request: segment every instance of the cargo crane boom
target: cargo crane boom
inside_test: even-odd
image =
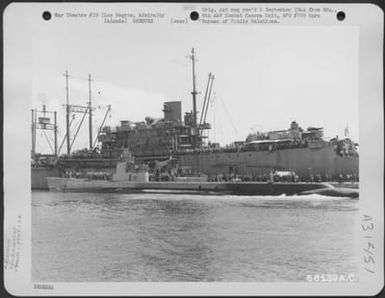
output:
[[[205,92],[203,106],[202,105],[202,110],[199,123],[199,126],[203,125],[202,124],[203,117],[205,109],[207,98],[209,88],[211,79],[211,73],[209,73],[208,78],[208,80]]]
[[[86,115],[87,115],[89,108],[90,107],[87,107],[84,112],[83,116],[80,122],[74,135],[74,137],[70,145],[70,150],[71,150],[74,143],[76,139],[80,129],[84,120]]]
[[[111,105],[108,105],[108,107],[103,120],[101,125],[98,131],[98,133],[96,137],[94,142],[93,147],[94,149],[96,146],[96,144],[98,140],[103,127],[104,127],[105,122],[109,113],[111,110]]]
[[[201,118],[200,125],[200,126],[205,124],[203,123],[206,123],[207,113],[210,100],[212,91],[213,83],[215,76],[210,73],[209,78],[209,79],[206,91],[208,90],[207,94],[205,95],[205,99],[204,103],[206,103],[207,104],[203,106]]]

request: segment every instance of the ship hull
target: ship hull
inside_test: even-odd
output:
[[[240,175],[251,176],[269,174],[271,170],[285,170],[294,171],[299,177],[303,181],[309,180],[310,175],[321,175],[323,179],[327,175],[330,180],[338,181],[341,174],[345,177],[352,174],[359,174],[359,156],[341,156],[337,155],[332,146],[325,146],[320,148],[292,148],[281,150],[271,151],[210,152],[204,152],[184,154],[177,155],[178,162],[178,166],[191,168],[194,173],[203,173],[209,175],[227,174],[231,171]],[[75,160],[61,160],[60,165],[62,169],[84,174],[88,171],[102,170],[108,172],[114,172],[118,159],[114,159],[109,161]],[[49,189],[46,180],[48,176],[55,177],[59,177],[59,171],[56,169],[32,169],[32,189]],[[147,159],[142,157],[141,160],[145,161]]]
[[[60,173],[59,172],[58,168],[54,167],[32,167],[31,170],[31,189],[34,190],[47,190],[49,189],[47,181],[47,177],[58,177]]]
[[[58,177],[62,176],[65,171],[78,172],[84,175],[88,172],[99,171],[114,173],[116,169],[116,164],[121,160],[116,158],[106,159],[102,159],[98,158],[93,159],[89,158],[86,159],[82,158],[77,158],[71,159],[65,158],[67,159],[59,159],[56,166],[44,167],[31,167],[31,190],[48,190],[47,177]]]
[[[241,175],[263,175],[275,170],[286,170],[293,171],[303,180],[308,179],[310,175],[328,175],[330,179],[337,180],[339,175],[355,174],[359,173],[359,156],[339,156],[331,145],[318,148],[290,148],[281,150],[269,151],[256,151],[222,152],[218,153],[212,152],[203,152],[192,154],[183,154],[178,157],[178,162],[180,166],[191,167],[194,172],[200,172],[211,175],[227,173],[233,171]]]

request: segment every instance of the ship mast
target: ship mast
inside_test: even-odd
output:
[[[92,114],[91,97],[91,75],[90,73],[88,78],[89,84],[89,149],[92,150],[93,148],[92,128]]]
[[[67,148],[67,153],[69,156],[70,152],[70,113],[69,98],[68,79],[68,73],[67,69],[65,73],[66,81],[66,130]]]
[[[54,145],[55,147],[54,152],[56,158],[58,156],[57,135],[57,113],[58,112],[54,111]]]
[[[57,135],[57,111],[48,111],[43,103],[42,110],[33,109],[31,110],[32,114],[32,158],[35,158],[36,152],[36,134],[38,129],[43,132],[48,144],[54,155],[56,157],[58,156]],[[54,146],[53,148],[45,132],[45,130],[52,130],[54,134]],[[54,120],[51,124],[51,118],[46,116],[52,114],[53,114]]]
[[[197,93],[196,88],[196,84],[195,65],[195,52],[193,47],[191,53],[192,67],[192,71],[193,85],[193,89],[191,93],[192,94],[193,102],[193,118],[194,122],[193,122],[195,129],[197,125],[197,118],[196,101],[196,97]]]
[[[196,88],[196,84],[195,65],[195,61],[196,61],[194,48],[192,48],[191,53],[192,54],[188,57],[191,59],[192,63],[192,72],[193,88],[191,94],[192,94],[193,104],[193,124],[194,132],[195,136],[193,140],[193,146],[196,147],[196,143],[197,137],[196,135],[197,131],[197,118],[196,101],[196,97],[197,93]]]
[[[91,77],[90,73],[88,77],[89,87],[89,99],[88,104],[84,106],[78,105],[73,105],[69,104],[69,94],[68,79],[69,75],[67,69],[65,73],[66,81],[66,106],[65,104],[66,110],[66,137],[65,135],[67,146],[67,154],[70,155],[71,149],[74,142],[77,136],[84,119],[88,113],[89,117],[89,146],[91,151],[93,149],[92,126],[92,111],[93,109],[91,105]],[[79,113],[84,114],[79,124],[76,132],[71,143],[70,136],[70,127],[72,122],[70,122],[70,113]]]

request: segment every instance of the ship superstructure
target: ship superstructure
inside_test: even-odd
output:
[[[137,158],[146,160],[166,158],[173,154],[177,154],[183,152],[193,152],[202,148],[204,137],[200,131],[211,128],[208,124],[198,130],[194,127],[193,113],[189,112],[184,115],[184,120],[181,119],[181,101],[174,101],[172,102],[165,102],[163,107],[164,117],[158,119],[147,117],[141,122],[121,121],[120,126],[113,128],[109,127],[105,127],[100,134],[99,139],[103,156],[111,156],[119,157],[123,149],[128,149]]]
[[[171,156],[177,160],[177,165],[194,173],[217,174],[233,173],[252,176],[267,174],[273,170],[293,170],[303,179],[313,176],[318,175],[335,179],[340,175],[358,175],[358,144],[347,138],[341,140],[336,137],[328,141],[324,140],[323,128],[309,127],[304,131],[294,120],[288,129],[251,134],[243,142],[235,142],[226,146],[222,146],[208,142],[203,142],[203,137],[201,133],[197,136],[193,134],[190,113],[186,113],[184,121],[181,121],[181,102],[165,102],[164,107],[164,117],[159,119],[146,118],[144,122],[134,123],[127,121],[122,121],[120,126],[114,128],[106,127],[102,132],[99,139],[102,145],[102,154],[109,154],[117,157],[125,150],[130,151],[137,161],[146,162],[153,160],[166,160]],[[193,142],[194,138],[198,140],[196,147]]]

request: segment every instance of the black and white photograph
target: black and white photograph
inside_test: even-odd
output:
[[[383,11],[376,5],[332,4],[247,4],[119,3],[111,4],[71,3],[17,4],[6,7],[4,14],[4,107],[5,271],[9,292],[19,294],[153,294],[310,294],[376,294],[383,288],[383,118],[382,105]],[[234,282],[239,283],[239,289],[226,290]]]

